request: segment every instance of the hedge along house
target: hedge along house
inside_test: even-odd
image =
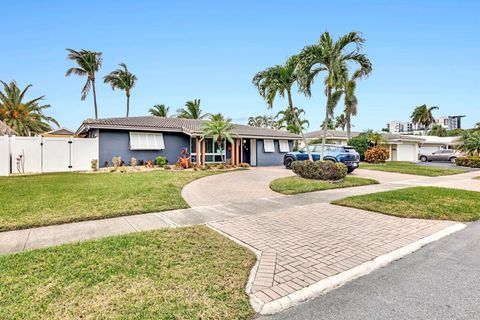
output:
[[[176,163],[181,154],[182,148],[187,148],[192,162],[197,164],[220,163],[224,159],[234,164],[247,163],[253,166],[263,166],[282,165],[284,154],[292,150],[294,140],[299,140],[300,136],[284,131],[236,124],[233,130],[234,138],[233,144],[225,141],[221,151],[212,137],[203,137],[202,133],[205,120],[173,118],[167,118],[152,116],[140,116],[140,117],[93,119],[86,119],[78,129],[76,134],[99,139],[99,166],[110,165],[113,157],[120,156],[127,164],[132,157],[138,160],[153,160],[158,156],[165,156],[170,164]]]

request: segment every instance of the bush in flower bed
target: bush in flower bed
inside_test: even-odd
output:
[[[377,164],[378,163],[384,163],[389,157],[389,150],[383,147],[378,146],[374,146],[366,150],[364,155],[365,157],[365,161],[371,163]]]
[[[480,157],[478,156],[470,156],[466,157],[460,157],[455,159],[455,164],[458,166],[462,166],[474,168],[480,168]]]
[[[299,176],[307,179],[324,180],[335,181],[342,180],[347,174],[347,167],[342,163],[336,163],[329,161],[294,161],[292,164],[292,171]]]

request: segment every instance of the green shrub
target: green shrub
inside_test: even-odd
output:
[[[337,181],[343,179],[347,174],[347,167],[342,163],[336,163],[329,161],[317,161],[313,162],[309,161],[294,161],[292,164],[292,171],[299,176],[307,179],[324,180]]]
[[[358,136],[352,138],[346,143],[350,146],[354,147],[357,152],[359,153],[361,161],[365,159],[364,158],[365,153],[369,147],[369,140],[367,135],[363,133]]]
[[[367,162],[376,164],[379,163],[384,163],[389,157],[389,150],[383,147],[377,146],[369,148],[365,151],[364,160]]]
[[[455,164],[459,166],[469,167],[474,168],[480,168],[480,157],[476,156],[473,156],[469,157],[460,157],[455,159]]]
[[[162,156],[157,156],[156,159],[156,164],[161,167],[165,166],[168,162],[166,157]]]

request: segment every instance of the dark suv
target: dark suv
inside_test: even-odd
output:
[[[348,173],[353,172],[359,165],[360,156],[353,147],[349,146],[334,145],[330,144],[326,144],[324,152],[323,160],[327,161],[339,162],[343,163],[348,167]],[[285,154],[283,162],[286,168],[290,168],[293,161],[301,161],[308,160],[308,155],[306,147],[305,147],[300,150],[295,152],[290,152]],[[314,161],[320,160],[321,145],[309,145],[312,155]]]

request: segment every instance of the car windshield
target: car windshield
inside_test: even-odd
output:
[[[315,146],[313,145],[312,145],[308,146],[308,147],[310,151],[310,152],[314,152],[315,148]],[[307,147],[302,147],[304,148],[300,149],[301,152],[307,152]]]

